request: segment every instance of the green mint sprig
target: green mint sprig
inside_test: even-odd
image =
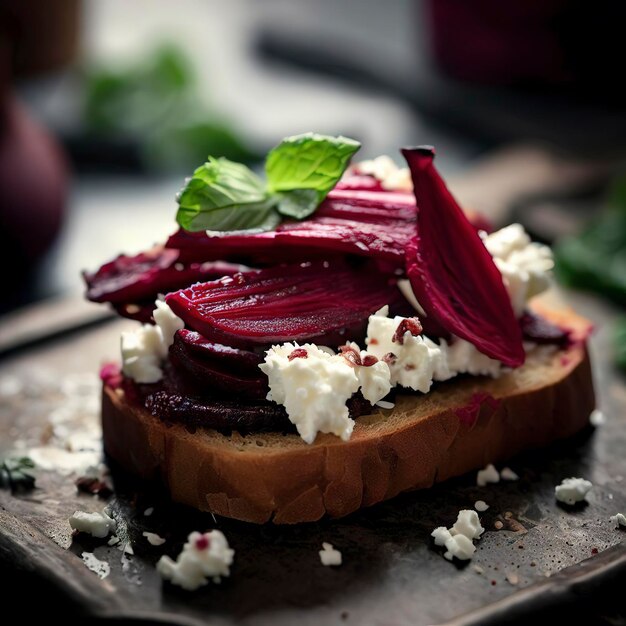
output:
[[[177,197],[178,204],[177,221],[182,228],[189,231],[205,230],[219,232],[255,231],[260,232],[274,229],[284,218],[303,219],[312,214],[343,175],[350,159],[360,147],[360,142],[347,138],[308,133],[286,138],[268,153],[265,165],[266,183],[244,165],[221,158],[211,158],[198,168]]]

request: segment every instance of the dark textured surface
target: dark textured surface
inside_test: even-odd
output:
[[[343,519],[293,527],[254,526],[200,514],[167,503],[159,492],[116,475],[116,494],[111,501],[122,541],[131,538],[136,556],[122,558],[122,552],[100,540],[72,539],[67,519],[76,508],[95,510],[104,506],[91,496],[77,494],[71,480],[52,473],[40,474],[37,490],[27,496],[14,497],[0,490],[0,575],[21,571],[37,577],[40,589],[57,589],[68,603],[100,616],[133,616],[175,623],[254,624],[417,624],[444,623],[469,613],[463,624],[502,623],[502,610],[511,620],[520,612],[587,597],[624,581],[624,531],[615,530],[608,518],[619,511],[626,512],[626,387],[609,366],[609,323],[614,313],[590,299],[576,297],[576,308],[598,323],[593,345],[600,403],[607,416],[607,424],[543,451],[530,453],[509,463],[521,475],[521,481],[476,488],[473,475],[425,491],[406,495]],[[237,552],[231,578],[192,594],[162,584],[152,566],[161,553],[176,555],[187,532],[215,527],[222,529]],[[0,380],[7,375],[27,376],[35,368],[47,367],[60,374],[95,370],[105,358],[115,358],[120,322],[12,357],[0,363]],[[471,563],[462,567],[445,561],[428,536],[435,526],[452,524],[459,508],[471,508],[479,498],[491,505],[481,516],[486,532]],[[19,409],[0,404],[2,443],[44,431],[49,408],[41,400],[30,400]],[[554,502],[554,485],[567,476],[583,476],[595,483],[587,505],[567,510]],[[111,575],[102,581],[84,567],[79,556],[83,550],[94,550],[97,557],[111,563]],[[342,550],[344,563],[339,569],[322,567],[317,554],[323,540]],[[141,534],[148,529],[168,539],[162,547],[151,547]],[[594,607],[593,615],[609,606],[603,601]],[[154,505],[154,515],[145,518],[142,511]]]

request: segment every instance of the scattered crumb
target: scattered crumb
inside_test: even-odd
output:
[[[87,533],[97,538],[106,538],[110,533],[114,533],[116,529],[116,522],[104,510],[101,512],[87,512],[76,510],[69,519],[69,523],[72,529],[78,532]]]
[[[375,406],[380,407],[378,408],[389,410],[389,409],[393,409],[396,405],[394,403],[382,400],[381,400],[377,402]]]
[[[595,409],[590,415],[589,421],[594,427],[598,427],[606,423],[606,417],[604,413],[598,409]]]
[[[506,578],[508,582],[512,585],[517,585],[519,582],[519,577],[516,572],[511,572],[506,574]]]
[[[474,503],[474,508],[479,512],[483,512],[489,509],[489,505],[484,501],[483,500],[479,500]]]
[[[479,565],[474,565],[473,568],[476,573],[480,575],[481,575],[485,572],[484,568]]]
[[[536,563],[535,561],[531,561],[530,564],[531,567],[536,567]]]
[[[167,539],[161,538],[158,534],[146,531],[144,530],[143,535],[152,546],[159,546],[165,543]]]
[[[134,551],[130,542],[129,542],[125,544],[123,550],[124,553],[130,555],[134,555]]]
[[[504,525],[502,521],[498,520],[496,520],[494,524],[495,529],[498,530],[502,529]]]
[[[575,478],[574,477],[564,479],[561,484],[555,487],[555,496],[557,501],[569,505],[573,505],[584,500],[587,494],[591,489],[593,485],[590,481],[580,478]]]
[[[143,513],[144,516],[150,516],[152,515],[154,511],[154,507],[147,507]]]
[[[120,541],[119,537],[115,535],[113,535],[109,540],[107,543],[109,546],[113,546],[117,545]]]
[[[504,518],[507,520],[511,519],[513,517],[513,513],[510,511],[506,511],[504,514]]]
[[[107,577],[110,573],[110,565],[106,562],[98,559],[93,553],[87,552],[82,552],[81,556],[84,563],[87,568],[98,575],[99,578],[103,579]]]
[[[321,562],[324,566],[340,566],[342,563],[342,553],[334,548],[332,544],[323,541],[322,546],[323,549],[319,551],[319,554]]]
[[[478,471],[476,480],[477,486],[482,487],[486,486],[489,483],[498,483],[500,480],[500,475],[497,470],[493,464],[489,464],[483,469]]]
[[[500,478],[503,480],[508,481],[515,481],[519,480],[519,478],[518,474],[514,472],[511,468],[507,467],[505,467],[501,470],[500,474]]]
[[[617,513],[616,515],[610,517],[610,521],[614,523],[615,525],[615,529],[619,529],[621,527],[626,527],[626,517],[625,515],[621,513]]]
[[[518,544],[518,549],[524,549],[524,545],[522,544]]]

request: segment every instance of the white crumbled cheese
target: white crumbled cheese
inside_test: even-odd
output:
[[[350,364],[358,379],[361,393],[366,400],[372,404],[376,404],[389,393],[391,389],[390,372],[389,365],[383,361],[379,360],[373,364],[367,366]],[[361,350],[357,344],[353,342],[345,344],[358,354],[362,363],[369,356],[376,356],[364,350]],[[345,359],[342,355],[340,358]]]
[[[479,500],[474,503],[474,508],[479,512],[484,512],[490,508],[490,507],[486,502],[482,500]]]
[[[447,364],[446,352],[435,343],[422,335],[414,336],[408,331],[404,333],[402,345],[392,340],[399,325],[405,318],[399,316],[388,318],[388,309],[386,305],[369,318],[366,342],[369,352],[381,360],[390,353],[394,356],[390,364],[391,378],[391,383],[426,393],[430,390],[433,380],[445,380],[451,376]]]
[[[322,546],[323,549],[319,551],[319,554],[321,562],[324,566],[340,566],[342,563],[342,553],[338,550],[334,548],[332,544],[323,541]]]
[[[125,375],[140,383],[155,383],[162,379],[161,363],[167,355],[169,347],[173,342],[174,336],[177,330],[184,328],[184,322],[174,314],[169,306],[163,300],[156,300],[153,315],[156,325],[145,324],[131,332],[123,332],[121,336],[122,370]]]
[[[157,300],[155,302],[156,307],[153,312],[153,316],[156,326],[161,330],[161,349],[163,358],[167,356],[167,352],[169,348],[173,343],[176,332],[183,329],[185,325],[182,319],[175,315],[169,306],[165,301]]]
[[[473,539],[479,539],[484,531],[476,512],[472,510],[461,510],[454,525],[449,529],[442,526],[435,529],[431,534],[434,539],[435,545],[439,546],[443,546],[447,549],[443,556],[448,560],[452,560],[455,557],[461,560],[467,560],[471,559],[476,549],[473,543]]]
[[[494,259],[496,265],[502,274],[504,283],[510,296],[513,308],[517,316],[522,314],[528,300],[534,296],[546,290],[551,284],[551,271],[554,265],[552,250],[547,246],[533,242],[520,224],[513,224],[487,235],[483,234],[483,242]]]
[[[139,383],[155,383],[162,379],[161,363],[162,357],[162,337],[160,329],[155,325],[145,324],[131,332],[122,332],[121,337],[122,371],[125,375]]]
[[[504,467],[500,472],[500,478],[505,481],[515,481],[519,480],[519,475],[512,470],[512,469],[508,467]]]
[[[593,485],[590,481],[580,478],[567,478],[562,481],[561,484],[555,487],[555,496],[558,501],[569,505],[573,505],[584,500],[586,495],[591,489]]]
[[[207,533],[192,532],[188,537],[188,541],[184,544],[183,549],[175,561],[168,556],[162,556],[158,562],[156,568],[161,577],[184,589],[192,591],[207,584],[210,578],[215,583],[221,582],[221,576],[230,576],[230,567],[234,558],[235,551],[230,548],[226,539],[222,532],[217,529]]]
[[[84,551],[86,552],[82,552],[81,557],[86,567],[90,570],[97,574],[99,578],[103,579],[107,577],[110,573],[110,565],[106,562],[99,559],[92,553]]]
[[[395,404],[392,402],[381,400],[376,403],[376,406],[382,409],[386,410],[390,410],[394,408]]]
[[[159,546],[165,543],[166,539],[163,538],[156,533],[151,532],[147,531],[143,531],[143,535],[152,546]]]
[[[501,374],[502,368],[501,362],[493,359],[482,353],[471,343],[455,336],[449,346],[442,341],[442,345],[447,353],[447,364],[451,376],[458,374],[465,373],[473,375],[481,375],[496,378]]]
[[[394,357],[390,361],[391,383],[425,393],[429,391],[434,381],[444,381],[462,373],[498,377],[503,369],[501,363],[483,354],[467,341],[454,337],[450,344],[443,340],[438,344],[423,335],[413,336],[408,330],[404,335],[402,344],[392,340],[400,323],[407,318],[397,316],[393,318],[388,318],[388,308],[386,305],[369,318],[366,342],[369,352],[380,359],[391,353]]]
[[[143,515],[146,516],[150,516],[152,515],[154,511],[154,507],[148,507],[148,508],[144,510]]]
[[[363,161],[357,164],[356,168],[359,173],[372,176],[378,180],[383,188],[390,191],[400,191],[411,192],[413,188],[412,180],[409,168],[399,168],[393,160],[388,155],[382,155],[374,159]]]
[[[498,471],[493,464],[489,464],[483,469],[478,471],[476,480],[477,486],[482,487],[486,486],[489,483],[500,483],[500,475]]]
[[[610,521],[615,525],[615,529],[619,529],[621,527],[626,527],[626,517],[625,515],[621,513],[617,513],[616,515],[610,517]]]
[[[76,531],[86,533],[98,538],[104,538],[116,530],[116,522],[105,512],[95,512],[91,513],[77,510],[69,519],[70,526]]]
[[[594,427],[598,427],[606,423],[606,417],[604,413],[598,409],[595,409],[590,415],[589,421]]]
[[[115,546],[120,543],[120,538],[116,535],[112,535],[108,542],[107,543],[108,546]]]
[[[131,543],[127,542],[128,543],[125,543],[122,550],[124,554],[133,555],[134,555],[134,550]]]
[[[464,509],[460,511],[458,515],[457,520],[450,531],[453,536],[458,535],[463,535],[470,539],[479,539],[485,529],[481,526],[479,518],[475,510]]]
[[[334,353],[327,348],[309,344],[286,343],[274,346],[267,351],[264,362],[258,366],[267,375],[270,391],[266,398],[284,406],[290,420],[296,427],[301,437],[308,443],[313,443],[318,432],[335,434],[345,440],[350,438],[354,425],[346,405],[347,400],[361,388],[366,399],[374,404],[390,392],[389,369],[386,363],[375,364],[369,367],[353,366],[342,356]],[[306,352],[306,357],[289,358],[296,349]],[[361,357],[368,354],[363,350]]]

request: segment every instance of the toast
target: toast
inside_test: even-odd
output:
[[[230,437],[210,429],[199,428],[192,433],[181,424],[167,424],[140,406],[131,404],[121,389],[103,388],[103,428],[105,451],[126,470],[147,479],[161,479],[173,500],[212,513],[249,522],[287,524],[316,521],[326,515],[337,518],[411,490],[420,489],[509,458],[525,449],[542,446],[580,431],[587,424],[595,403],[589,357],[585,341],[590,329],[589,322],[569,310],[557,310],[535,303],[533,309],[555,324],[572,332],[568,348],[539,347],[531,351],[524,365],[497,378],[467,377],[441,383],[426,395],[398,393],[394,408],[357,418],[352,438],[346,442],[330,434],[319,434],[313,445],[308,445],[296,434],[254,433],[243,436],[234,431]]]

